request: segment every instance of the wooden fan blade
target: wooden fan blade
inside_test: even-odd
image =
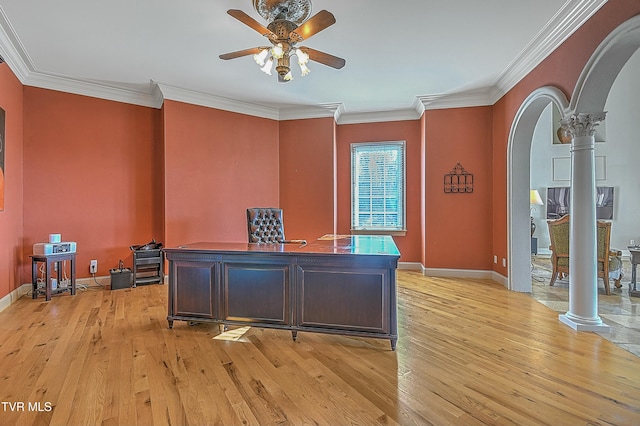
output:
[[[266,49],[266,47],[254,47],[256,48],[251,48],[232,52],[220,55],[219,56],[220,59],[227,60],[254,54],[257,54],[264,49]]]
[[[268,37],[275,36],[271,31],[251,17],[241,10],[233,9],[229,9],[227,13],[241,22],[258,32],[262,35]]]
[[[322,10],[312,17],[295,30],[293,32],[299,35],[303,39],[307,39],[312,36],[332,25],[336,22],[334,15],[326,10]]]
[[[345,66],[346,62],[345,60],[336,56],[328,54],[324,52],[314,49],[306,47],[302,47],[299,49],[309,56],[309,59],[314,61],[337,69],[341,69]]]

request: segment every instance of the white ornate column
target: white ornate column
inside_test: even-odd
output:
[[[569,283],[569,311],[559,316],[560,321],[578,331],[589,331],[608,332],[610,327],[603,323],[598,314],[597,266],[597,234],[595,200],[596,189],[595,178],[595,127],[605,119],[605,112],[592,114],[581,113],[562,120],[562,126],[572,134],[571,156],[570,232]]]

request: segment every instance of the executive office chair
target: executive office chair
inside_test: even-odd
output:
[[[249,243],[285,243],[284,233],[283,214],[282,209],[278,208],[247,208],[248,236]]]
[[[248,237],[249,243],[277,243],[284,244],[288,243],[307,244],[306,240],[286,240],[284,234],[283,211],[279,208],[247,208]]]

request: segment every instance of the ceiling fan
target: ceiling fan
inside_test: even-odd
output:
[[[311,12],[311,0],[253,0],[254,9],[268,22],[267,28],[241,10],[233,9],[228,10],[228,14],[263,35],[271,42],[272,46],[251,48],[219,55],[220,59],[227,60],[249,55],[253,55],[255,60],[264,72],[270,75],[272,67],[275,61],[279,81],[283,82],[290,81],[292,77],[290,63],[292,56],[296,56],[301,69],[302,77],[310,72],[306,64],[310,60],[338,69],[344,67],[346,60],[312,48],[296,46],[300,43],[332,25],[336,22],[334,15],[326,10],[322,10],[309,19]]]

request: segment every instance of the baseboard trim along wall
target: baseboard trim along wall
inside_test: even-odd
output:
[[[508,283],[507,277],[504,276],[494,271],[486,270],[472,270],[454,269],[432,268],[424,268],[423,266],[422,271],[423,275],[427,276],[436,277],[461,278],[476,279],[486,279],[494,281],[506,287],[507,287]]]
[[[466,278],[475,279],[493,279],[493,271],[485,270],[474,270],[452,269],[430,268],[423,268],[423,275],[427,276],[438,277]]]
[[[31,284],[24,284],[9,293],[0,300],[0,313],[16,301],[21,297],[28,293],[31,289]]]
[[[422,271],[423,267],[421,263],[417,262],[398,262],[398,269],[405,270],[411,270]]]
[[[420,262],[398,262],[398,269],[403,270],[412,270],[421,271],[424,276],[457,278],[482,279],[487,279],[492,280],[506,287],[508,286],[508,278],[494,271],[484,270],[445,269],[443,268],[425,268]]]

